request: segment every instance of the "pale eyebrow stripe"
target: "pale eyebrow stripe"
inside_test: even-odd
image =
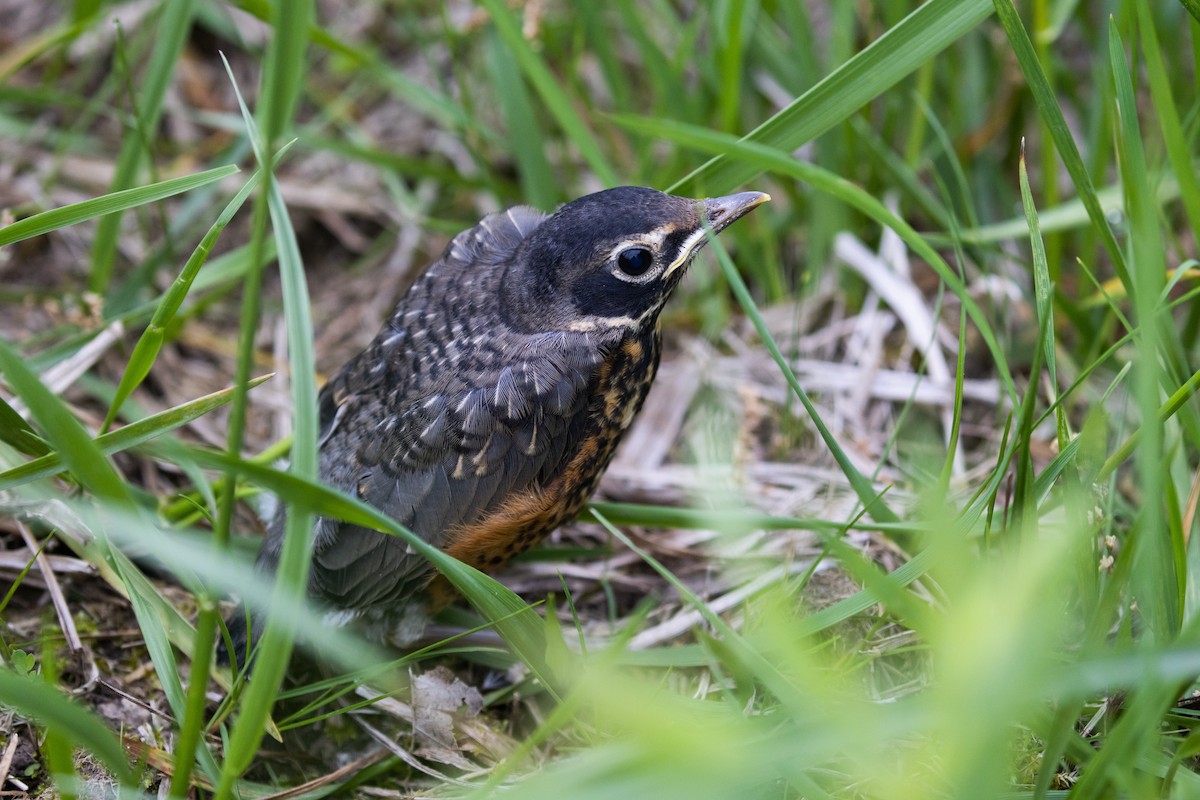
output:
[[[661,247],[667,236],[678,228],[677,224],[672,222],[648,232],[623,241],[612,249],[608,257],[612,258],[627,248],[640,245],[647,245]]]

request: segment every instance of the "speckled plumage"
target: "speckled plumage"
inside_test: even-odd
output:
[[[320,475],[323,482],[356,495],[461,560],[485,571],[498,567],[577,514],[595,488],[619,440],[643,402],[659,363],[659,311],[702,243],[704,221],[718,231],[768,198],[755,192],[698,202],[636,187],[623,187],[583,197],[549,216],[522,206],[491,215],[454,238],[444,253],[410,289],[372,343],[331,379],[320,394]],[[388,615],[415,604],[435,608],[454,596],[448,584],[401,539],[327,518],[318,519],[309,594],[332,609]],[[273,570],[283,539],[278,520],[270,529],[258,560],[261,569]],[[622,271],[647,262],[630,248],[650,251],[654,261],[643,275]],[[245,632],[236,613],[229,624],[237,649],[244,647]]]

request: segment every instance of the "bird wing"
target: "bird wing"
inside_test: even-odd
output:
[[[486,216],[477,225],[456,235],[447,247],[442,257],[442,262],[447,270],[467,269],[474,270],[499,263],[507,259],[524,239],[548,217],[534,208],[526,206],[515,206],[504,211]]]
[[[545,486],[579,447],[586,427],[588,388],[601,355],[578,345],[578,337],[555,335],[538,337],[515,361],[479,375],[473,386],[421,394],[398,405],[373,386],[362,392],[348,390],[344,381],[334,381],[321,393],[324,446],[321,455],[322,479],[376,507],[435,546],[446,546],[449,532],[486,517],[514,493]],[[359,608],[394,603],[419,590],[433,574],[432,567],[400,538],[330,519],[318,521],[312,576],[314,593],[340,608]]]

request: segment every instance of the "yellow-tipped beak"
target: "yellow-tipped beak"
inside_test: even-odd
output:
[[[769,194],[759,192],[743,192],[737,194],[704,200],[702,204],[708,217],[709,223],[715,233],[720,231],[755,208],[771,199]]]

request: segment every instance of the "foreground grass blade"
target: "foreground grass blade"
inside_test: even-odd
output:
[[[756,676],[780,700],[799,712],[806,704],[797,688],[782,674],[780,670],[731,627],[701,599],[654,557],[638,545],[601,515],[597,513],[597,519],[605,529],[648,564],[675,588],[686,601],[717,631],[745,665],[753,669]]]
[[[179,275],[164,295],[149,324],[133,349],[101,429],[105,431],[114,421],[124,402],[149,373],[166,337],[166,330],[185,300],[201,267],[205,264],[220,234],[259,183],[262,174],[260,170],[255,172],[218,216],[185,264]]]
[[[80,423],[70,412],[62,401],[46,388],[15,351],[0,339],[0,369],[11,387],[24,402],[56,451],[61,454],[64,463],[75,475],[83,486],[99,498],[132,506],[132,496],[126,484]]]
[[[0,229],[0,247],[94,218],[112,214],[178,194],[213,183],[238,172],[238,167],[231,165],[226,165],[195,174],[172,179],[145,186],[128,189],[37,214],[4,227]]]
[[[80,423],[74,417],[59,398],[49,391],[7,345],[0,341],[0,366],[10,385],[26,403],[67,466],[103,507],[137,513],[132,492]],[[130,599],[157,673],[173,712],[179,716],[183,709],[183,691],[166,624],[168,616],[158,612],[163,600],[157,591],[122,553],[109,545],[104,520],[99,520],[91,529],[99,552],[91,554],[94,562],[112,570],[118,584]]]
[[[1172,93],[1171,82],[1155,29],[1150,4],[1135,2],[1150,91],[1163,135],[1163,139],[1174,175],[1179,183],[1180,195],[1187,218],[1193,230],[1200,230],[1200,185],[1192,159],[1192,153]]]
[[[229,402],[234,389],[226,388],[181,405],[158,413],[97,437],[94,442],[98,452],[108,455],[135,447],[165,433],[178,428]],[[61,455],[56,451],[49,451],[44,455],[16,467],[0,473],[0,491],[56,474],[67,468]],[[269,375],[254,379],[247,388],[252,388],[270,379]]]
[[[47,729],[68,737],[70,741],[95,757],[116,776],[122,787],[132,789],[136,784],[136,778],[119,740],[100,718],[35,676],[22,676],[7,668],[0,668],[0,705],[36,721]]]
[[[98,512],[93,500],[76,500],[63,503],[72,515],[49,513],[43,517],[47,522],[76,532],[87,533],[80,525],[96,527],[97,520],[104,519],[115,544],[130,551],[152,552],[163,565],[191,583],[201,582],[224,594],[238,594],[252,609],[265,610],[271,605],[272,587],[250,563],[214,549],[206,531],[165,529],[146,516],[111,508]],[[388,663],[394,656],[345,630],[323,625],[324,612],[309,602],[279,612],[293,615],[306,643],[325,660],[349,673],[368,665]],[[173,644],[187,656],[195,653],[193,629],[172,606],[159,604],[154,612],[162,617]],[[125,594],[125,587],[107,564],[97,564],[101,574],[119,591]],[[219,458],[211,461],[203,458],[198,462],[209,468],[218,468],[229,462]],[[296,487],[287,481],[288,474],[275,472],[285,480],[281,485],[285,490]],[[228,673],[214,676],[218,683],[228,686]]]
[[[0,441],[4,441],[21,452],[32,455],[39,456],[43,455],[50,451],[49,447],[19,413],[0,396]]]
[[[302,261],[284,201],[273,176],[272,143],[291,122],[306,66],[308,32],[313,10],[311,1],[276,7],[272,14],[273,35],[261,87],[263,130],[261,135],[225,62],[255,154],[266,179],[255,210],[254,253],[261,255],[267,219],[264,210],[269,209],[282,277],[292,395],[294,431],[290,470],[301,479],[316,479],[317,411],[311,316]],[[216,794],[218,800],[231,797],[236,779],[248,768],[257,750],[291,654],[295,635],[295,621],[289,617],[268,616],[250,684],[242,698],[241,712],[232,728]],[[275,586],[275,604],[287,607],[303,602],[311,556],[313,516],[295,507],[288,509],[285,534]],[[261,270],[257,270],[245,302],[238,356],[238,376],[242,380],[249,372],[258,313]],[[235,497],[235,481],[229,480],[218,519],[223,544],[229,534]],[[243,394],[236,396],[237,424],[230,427],[230,452],[235,455],[241,450],[245,410]],[[192,737],[197,735],[204,712],[202,690],[197,686],[190,716]],[[214,626],[204,625],[206,632],[215,630]]]
[[[1200,23],[1200,0],[1179,0],[1180,4],[1184,7],[1197,23]]]

